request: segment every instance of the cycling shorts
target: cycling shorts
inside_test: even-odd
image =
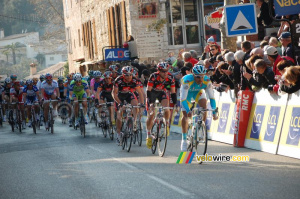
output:
[[[83,93],[73,93],[72,98],[74,98],[72,99],[77,98],[77,100],[82,100],[83,98],[87,98],[87,94],[85,92]]]
[[[131,104],[131,101],[135,99],[137,100],[137,99],[134,93],[129,92],[127,93],[119,93],[118,96],[121,102],[124,102],[125,101],[129,104]],[[118,104],[119,103],[114,104],[116,105],[116,110],[117,110],[119,109]]]
[[[106,99],[106,102],[113,102],[114,100],[111,93],[109,92],[102,91],[100,94],[100,99],[102,100]]]
[[[198,102],[198,101],[202,99],[206,99],[206,95],[204,90],[200,90],[199,92],[189,92],[187,97],[186,100],[190,109],[192,106],[191,101],[194,100],[197,104]],[[182,111],[186,111],[186,110],[182,105],[181,103],[181,107]]]

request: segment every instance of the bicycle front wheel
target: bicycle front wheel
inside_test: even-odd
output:
[[[163,118],[164,119],[160,121],[158,131],[158,150],[159,156],[163,157],[164,156],[167,144],[167,128],[165,119]]]
[[[132,118],[129,118],[127,122],[127,130],[126,134],[125,134],[127,138],[126,141],[126,148],[127,152],[129,152],[131,148],[132,142],[133,127],[133,123]]]
[[[138,131],[137,129],[137,135],[136,133],[137,138],[138,146],[141,146],[142,142],[142,128],[141,121],[139,121],[137,125],[139,125],[137,127]]]
[[[18,124],[19,132],[22,133],[22,125],[21,112],[20,110],[17,110],[17,120]]]
[[[33,129],[33,133],[36,134],[36,116],[34,112],[32,114],[32,124],[31,124]]]
[[[14,121],[13,114],[13,110],[10,110],[9,113],[9,122],[11,126],[12,132],[14,132]]]
[[[81,117],[80,122],[80,129],[81,133],[85,139],[86,134],[85,136],[86,132],[85,125],[85,120],[82,108],[80,111],[80,119]]]
[[[152,154],[155,154],[157,147],[157,143],[158,139],[159,131],[158,123],[155,121],[153,125],[151,130],[151,134],[150,136],[154,135],[154,138],[152,138],[152,146],[151,148]]]
[[[54,132],[54,124],[53,115],[52,111],[53,113],[52,109],[48,109],[50,110],[49,113],[49,128],[52,135]]]
[[[195,133],[194,142],[196,155],[205,155],[207,150],[207,131],[206,126],[204,122],[201,122],[201,124],[197,124],[196,128],[195,129]],[[199,162],[200,164],[203,162]]]

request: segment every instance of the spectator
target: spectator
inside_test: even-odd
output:
[[[259,48],[256,48],[252,49],[251,54],[250,52],[250,56],[255,55],[257,55],[264,59],[264,60],[268,66],[272,66],[272,64],[268,58],[266,54],[265,55],[263,50],[264,49],[262,49],[258,47]]]
[[[263,40],[263,41],[260,42],[260,48],[264,49],[264,47],[268,45],[268,41]]]
[[[283,81],[281,86],[280,87],[280,92],[288,93],[289,94],[297,92],[300,88],[300,66],[295,66],[293,67],[288,67],[282,77],[282,81]]]
[[[244,78],[245,76],[249,83],[252,87],[252,89],[256,91],[257,90],[262,87],[264,88],[268,88],[269,85],[273,85],[276,84],[276,81],[274,77],[274,73],[271,68],[267,66],[263,59],[257,59],[254,63],[255,70],[253,74],[253,75],[246,73],[244,73]]]
[[[291,39],[291,33],[289,32],[283,32],[279,38],[282,45],[282,54],[283,56],[287,56],[293,59],[294,59],[292,46]]]
[[[256,0],[256,3],[257,5],[260,9],[260,13],[259,13],[257,18],[258,30],[258,36],[260,40],[264,38],[264,26],[270,26],[273,20],[269,13],[269,7],[267,3],[263,0]]]
[[[277,68],[280,74],[283,75],[286,70],[286,68],[287,68],[294,65],[292,61],[284,59],[282,60],[277,64]],[[278,76],[277,79],[280,79]]]
[[[277,38],[275,37],[271,37],[269,41],[269,46],[272,46],[276,48],[279,55],[282,56],[282,49],[278,46],[278,42],[279,42]]]
[[[249,41],[244,41],[243,43],[242,41],[242,45],[241,48],[242,46],[242,51],[246,53],[244,57],[244,61],[250,58],[250,54],[252,49],[251,46],[251,42]]]
[[[266,53],[268,57],[268,58],[273,64],[273,71],[275,74],[276,75],[280,75],[280,74],[277,68],[277,64],[282,60],[284,59],[278,54],[278,53],[276,48],[272,46],[271,46],[267,48]],[[287,57],[285,57],[286,59],[292,61],[293,63],[293,60],[291,58]]]
[[[234,84],[232,80],[232,78],[231,78],[223,71],[227,71],[229,67],[228,63],[222,62],[220,62],[217,67],[217,69],[219,72],[221,76],[219,78],[221,82],[220,86],[219,84],[217,90],[220,92],[227,91],[229,89],[234,89]]]
[[[216,60],[218,63],[223,62],[224,62],[224,58],[223,58],[222,54],[218,54],[220,55],[217,55]]]
[[[182,69],[181,67],[181,72],[182,76],[184,76],[188,74],[191,74],[192,68],[190,68],[186,66],[185,65]]]
[[[188,52],[190,52],[192,57],[198,60],[198,56],[196,51],[195,50],[191,50]]]
[[[183,54],[184,62],[190,62],[193,66],[198,63],[198,60],[194,58],[192,58],[191,53],[187,52],[184,52]]]
[[[167,57],[166,62],[170,64],[171,65],[176,61],[176,57],[174,56],[174,52],[170,51],[168,53],[168,59]]]
[[[252,55],[245,63],[246,67],[252,71],[255,70],[254,64],[256,60],[261,59],[263,58],[258,55]]]
[[[242,72],[248,72],[246,73],[252,74],[252,71],[248,69],[248,68],[244,66],[244,62],[246,53],[240,50],[241,51],[237,51],[234,55],[236,61],[238,65],[238,66],[235,67],[239,67],[239,71],[238,72],[236,71],[237,74],[235,76],[239,75],[239,81],[238,79],[234,80],[239,84],[240,90],[244,90],[251,89],[251,88],[248,82],[242,74],[244,73]]]
[[[207,43],[208,43],[205,47],[204,51],[201,57],[201,60],[204,60],[205,58],[212,57],[212,53],[211,53],[210,49],[212,45],[216,45],[216,46],[218,49],[219,52],[221,50],[220,46],[216,43],[213,36],[212,36],[208,38]]]

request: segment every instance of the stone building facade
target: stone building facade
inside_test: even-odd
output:
[[[68,59],[71,72],[80,72],[85,75],[88,69],[97,68],[97,63],[104,61],[103,50],[108,46],[122,46],[130,34],[136,42],[138,51],[138,56],[141,61],[146,60],[157,60],[167,58],[168,51],[172,51],[176,54],[182,49],[193,49],[201,53],[209,34],[205,34],[204,13],[205,3],[210,6],[212,10],[224,2],[220,0],[215,0],[213,4],[207,0],[110,0],[63,0],[64,4],[65,23],[69,54]]]

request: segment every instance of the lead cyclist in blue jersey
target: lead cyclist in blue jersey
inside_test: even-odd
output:
[[[192,114],[190,109],[192,105],[191,102],[193,100],[198,103],[199,106],[206,109],[207,101],[205,91],[210,99],[210,104],[213,110],[216,108],[216,102],[214,96],[213,87],[209,77],[204,74],[206,74],[206,70],[204,66],[196,63],[192,70],[192,74],[185,75],[181,80],[180,94],[180,98],[181,106],[183,112],[182,123],[182,132],[181,151],[187,151],[187,139],[188,123],[188,119]],[[218,119],[217,113],[213,111],[213,119],[216,120]],[[204,113],[203,121],[206,121],[206,113]]]

